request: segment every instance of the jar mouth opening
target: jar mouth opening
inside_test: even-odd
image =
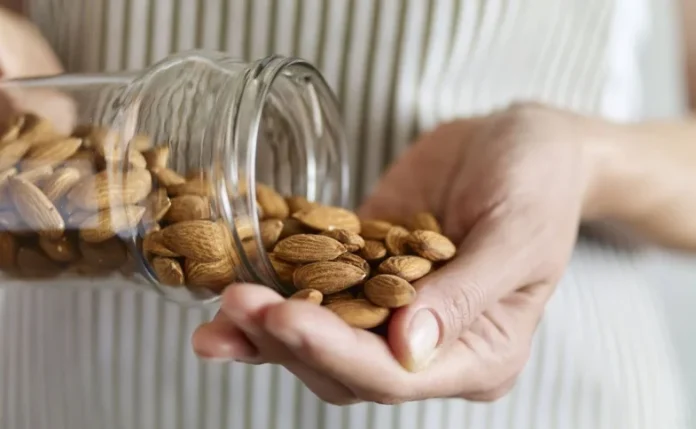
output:
[[[246,203],[253,220],[254,255],[248,255],[246,247],[238,240],[245,264],[261,283],[272,287],[285,296],[292,294],[293,289],[281,281],[274,270],[262,239],[261,220],[256,214],[262,209],[257,200],[257,184],[270,185],[282,194],[301,195],[311,200],[319,199],[321,168],[317,168],[313,147],[322,139],[328,138],[327,144],[339,152],[338,157],[343,160],[347,157],[345,141],[342,135],[328,135],[336,130],[341,120],[337,107],[338,103],[328,85],[315,67],[302,59],[278,56],[272,56],[257,62],[247,73],[240,112],[253,112],[248,120],[236,121],[241,125],[249,124],[248,132],[235,135],[235,139],[245,139],[248,150],[243,182],[247,184]],[[277,109],[293,110],[288,115],[293,125],[300,125],[286,134],[293,135],[298,144],[295,148],[296,152],[304,153],[305,162],[302,166],[306,177],[301,178],[299,186],[285,183],[276,178],[275,183],[267,183],[260,175],[262,158],[270,147],[265,145],[263,133],[270,131],[272,135],[276,130],[263,129],[269,122],[277,121],[272,112],[278,113]],[[330,203],[345,205],[347,194],[348,174],[347,163],[343,163],[341,170],[339,199],[333,199]],[[280,95],[284,101],[279,105],[274,105],[274,99]]]

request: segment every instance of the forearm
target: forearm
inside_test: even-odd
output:
[[[594,128],[586,142],[592,171],[592,176],[589,195],[585,208],[585,219],[605,219],[619,221],[627,225],[640,234],[662,245],[696,252],[696,121],[685,120],[680,122],[649,122],[632,125],[601,124]]]

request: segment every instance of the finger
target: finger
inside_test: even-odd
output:
[[[408,377],[414,375],[407,373],[393,357],[386,342],[381,338],[367,331],[352,328],[327,309],[308,303],[296,301],[289,301],[266,310],[265,328],[289,349],[303,363],[346,386],[362,400],[381,403],[392,403],[399,402],[418,396],[419,385]]]
[[[418,294],[414,303],[396,312],[390,325],[389,342],[398,360],[410,371],[419,371],[426,367],[439,351],[448,347],[462,335],[489,305],[515,289],[525,277],[527,268],[524,264],[525,246],[510,241],[511,231],[501,226],[504,221],[493,220],[479,223],[470,233],[460,247],[457,258],[417,283]]]
[[[200,357],[209,360],[224,362],[232,360],[249,363],[259,363],[259,351],[248,339],[245,334],[226,317],[223,312],[218,312],[213,321],[201,325],[194,333],[192,337],[192,345],[196,354]]]
[[[332,404],[345,405],[355,403],[357,399],[353,392],[329,377],[311,368],[300,360],[283,344],[266,331],[264,319],[269,307],[286,302],[282,297],[270,289],[265,287],[253,285],[234,285],[226,290],[223,296],[221,311],[246,334],[250,341],[258,351],[260,361],[279,364],[285,367],[296,376],[321,399]]]

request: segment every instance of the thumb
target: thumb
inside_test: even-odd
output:
[[[492,303],[514,290],[526,275],[523,259],[524,249],[514,245],[514,235],[498,221],[483,221],[472,230],[459,248],[458,255],[445,266],[416,283],[417,297],[414,303],[395,312],[389,327],[389,343],[396,357],[407,370],[415,372],[422,370],[443,350],[461,337],[487,308]]]

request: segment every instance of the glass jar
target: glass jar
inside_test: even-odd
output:
[[[147,284],[177,303],[202,303],[217,299],[224,287],[235,281],[256,282],[289,293],[266,253],[262,231],[263,223],[277,215],[263,212],[261,199],[292,195],[331,205],[345,205],[349,189],[346,144],[336,99],[318,71],[304,60],[274,56],[248,64],[220,53],[194,51],[174,55],[139,73],[67,75],[0,82],[0,94],[9,99],[14,111],[0,122],[0,164],[0,268],[3,277],[39,284],[58,278],[104,278],[117,276],[132,284]]]

